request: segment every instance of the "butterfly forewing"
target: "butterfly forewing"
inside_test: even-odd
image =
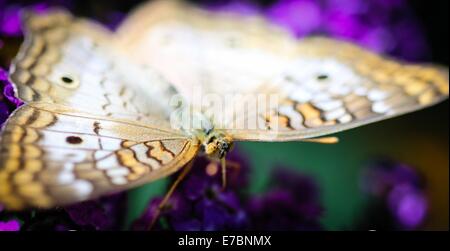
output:
[[[24,18],[25,32],[25,41],[12,65],[10,78],[18,91],[19,98],[27,102],[6,121],[0,136],[0,204],[12,209],[19,209],[27,207],[48,207],[64,205],[127,189],[168,175],[179,169],[196,154],[198,147],[192,140],[179,131],[171,129],[168,119],[170,109],[166,95],[173,95],[176,91],[152,70],[127,61],[116,48],[110,45],[111,33],[91,22],[75,18],[62,10],[54,10],[44,15],[27,13]]]
[[[28,13],[24,14],[25,41],[21,48],[12,65],[10,77],[18,90],[19,97],[26,102],[37,101],[68,105],[84,111],[110,117],[133,119],[153,123],[157,123],[161,121],[149,121],[149,117],[167,118],[170,112],[167,97],[175,94],[175,90],[167,83],[160,79],[156,73],[147,67],[130,63],[125,57],[121,56],[121,52],[112,46],[113,34],[95,23],[73,17],[68,13],[62,10],[55,10],[43,15]]]
[[[3,166],[0,170],[0,203],[11,209],[18,209],[26,207],[49,207],[68,204],[127,189],[169,175],[180,168],[196,154],[198,148],[189,139],[171,132],[126,120],[113,120],[107,117],[100,117],[80,112],[68,107],[53,104],[31,103],[20,107],[7,122],[3,130],[0,145],[0,162]]]

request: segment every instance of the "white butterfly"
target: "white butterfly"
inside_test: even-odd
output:
[[[77,202],[137,186],[166,176],[180,169],[200,152],[222,159],[230,149],[233,141],[279,141],[304,140],[359,126],[420,109],[441,101],[448,97],[448,69],[430,66],[403,64],[374,54],[349,43],[323,38],[296,39],[261,18],[212,13],[176,1],[158,1],[140,7],[130,15],[114,34],[93,22],[74,17],[62,10],[55,10],[43,15],[28,14],[24,16],[25,40],[11,67],[10,77],[17,89],[19,97],[26,102],[8,120],[1,133],[0,154],[0,203],[12,209],[31,207],[50,207]]]

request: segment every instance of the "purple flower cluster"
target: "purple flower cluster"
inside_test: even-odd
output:
[[[427,45],[420,26],[409,9],[405,0],[379,0],[375,1],[357,0],[281,0],[267,6],[252,5],[252,1],[220,0],[214,1],[200,1],[214,10],[228,11],[251,15],[257,13],[265,14],[269,20],[287,29],[298,37],[314,35],[323,35],[351,41],[379,53],[388,54],[407,60],[421,60],[428,54]]]
[[[235,152],[229,154],[233,164],[237,163],[239,166],[230,167],[227,174],[228,180],[227,189],[221,190],[221,176],[220,167],[216,162],[201,158],[197,159],[192,170],[177,189],[159,216],[159,220],[153,229],[160,230],[172,230],[183,231],[204,230],[208,231],[217,230],[315,230],[322,229],[319,220],[323,208],[319,200],[317,185],[310,179],[295,172],[280,168],[275,172],[272,186],[268,192],[257,197],[253,197],[245,193],[249,168],[245,161]],[[141,217],[134,222],[132,229],[137,230],[147,230],[149,225],[157,214],[157,208],[162,199],[158,197],[151,200],[147,209]]]
[[[84,228],[96,230],[116,230],[121,228],[124,218],[124,214],[126,211],[126,193],[118,193],[112,195],[100,198],[100,199],[88,201],[65,207],[64,209],[75,224]]]
[[[273,175],[273,180],[272,190],[266,194],[252,198],[248,203],[247,210],[251,220],[254,229],[259,230],[293,230],[297,231],[302,230],[313,231],[322,229],[319,219],[322,215],[323,209],[320,200],[318,186],[313,179],[283,167],[277,167]]]
[[[166,221],[166,226],[159,224],[155,226],[155,229],[162,229],[167,228],[180,231],[199,230],[241,230],[247,228],[247,217],[241,202],[237,191],[242,192],[244,187],[247,183],[248,167],[245,160],[234,153],[229,154],[229,162],[232,161],[233,165],[240,165],[227,170],[228,185],[226,190],[222,190],[221,183],[221,168],[218,163],[202,158],[196,159],[192,169],[185,179],[175,191],[166,208],[162,210],[160,217]],[[156,215],[158,206],[162,199],[160,198],[154,198],[144,213],[133,225],[133,230],[145,230]],[[174,175],[172,179],[176,179],[178,175]]]
[[[25,7],[29,9],[38,13],[43,13],[49,8],[53,6],[68,6],[68,1],[58,0],[37,1],[21,0],[12,2],[5,0],[0,0],[0,35],[5,36],[21,36],[22,34],[21,26],[20,21],[20,13],[23,9]]]
[[[408,230],[416,229],[422,225],[426,219],[428,208],[428,204],[422,180],[418,173],[412,168],[404,164],[391,161],[383,160],[371,164],[366,168],[362,174],[362,178],[361,183],[364,191],[382,203],[376,203],[377,207],[383,207],[395,227],[399,229]]]
[[[119,193],[113,195],[101,198],[97,200],[88,201],[63,208],[43,211],[37,210],[18,212],[11,212],[4,210],[0,207],[0,231],[12,231],[51,230],[59,231],[78,230],[119,230],[123,226],[123,222],[126,210],[126,193]]]

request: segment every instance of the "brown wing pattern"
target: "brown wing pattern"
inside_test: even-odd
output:
[[[75,107],[79,110],[110,117],[131,119],[151,123],[158,123],[149,117],[167,118],[168,114],[168,97],[175,94],[175,90],[155,74],[151,69],[128,62],[117,49],[110,45],[113,35],[106,29],[92,22],[77,18],[62,10],[54,10],[44,15],[29,13],[25,14],[23,18],[25,33],[25,40],[11,67],[10,78],[17,88],[19,97],[26,102],[45,102],[62,104]]]
[[[292,68],[276,78],[265,87],[264,92],[272,87],[274,93],[280,93],[280,102],[276,108],[265,110],[258,114],[263,130],[236,130],[231,132],[238,139],[261,140],[292,140],[323,135],[347,129],[416,110],[432,105],[448,97],[449,88],[448,81],[448,69],[424,65],[416,65],[406,64],[377,55],[352,44],[341,41],[322,38],[310,38],[302,41],[299,45],[298,53],[308,62],[318,65],[304,76],[299,76],[294,72],[303,68]],[[350,76],[343,79],[339,74],[344,75],[346,70]],[[337,66],[344,67],[340,72],[332,68]],[[239,119],[248,120],[249,116],[244,116]],[[264,130],[270,131],[265,136]]]
[[[69,14],[61,10],[55,10],[47,15],[42,15],[26,12],[23,16],[23,20],[25,40],[19,52],[13,62],[10,77],[17,86],[20,98],[27,102],[36,101],[52,102],[53,103],[63,102],[72,94],[73,90],[79,87],[79,79],[72,79],[69,73],[65,76],[63,71],[58,78],[52,78],[50,75],[57,64],[63,60],[63,50],[64,44],[68,42],[70,36],[76,36],[76,34],[71,34],[72,29],[78,21]],[[73,54],[80,54],[77,61],[72,63],[77,64],[81,63],[79,60],[88,48],[89,41],[86,41],[86,47],[80,46],[79,51],[74,51]],[[107,37],[107,33],[100,29],[97,34],[101,34]],[[97,35],[98,38],[102,36]]]
[[[11,209],[19,209],[27,207],[40,207],[45,208],[68,204],[127,189],[168,175],[174,172],[195,156],[198,147],[188,139],[176,134],[127,120],[112,120],[106,117],[100,117],[78,112],[63,106],[30,103],[18,109],[5,125],[1,136],[0,147],[0,203]]]

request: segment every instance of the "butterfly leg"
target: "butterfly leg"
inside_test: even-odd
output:
[[[226,189],[227,181],[226,171],[227,167],[226,165],[226,161],[225,157],[224,157],[220,159],[221,163],[222,177],[222,190],[225,190]]]
[[[229,160],[227,160],[227,168],[233,168],[238,170],[239,171],[241,167],[240,163],[235,161]]]
[[[234,168],[238,170],[239,172],[240,168],[240,164],[237,162],[229,160],[225,160],[225,158],[222,158],[221,161],[222,179],[222,190],[225,190],[227,185],[227,169],[230,168]]]
[[[163,210],[171,196],[180,183],[186,176],[190,171],[192,168],[194,161],[195,160],[191,160],[184,168],[180,174],[170,187],[168,192],[166,194],[163,199],[158,206],[157,211],[150,224],[147,230],[151,230],[159,218],[161,211]]]

